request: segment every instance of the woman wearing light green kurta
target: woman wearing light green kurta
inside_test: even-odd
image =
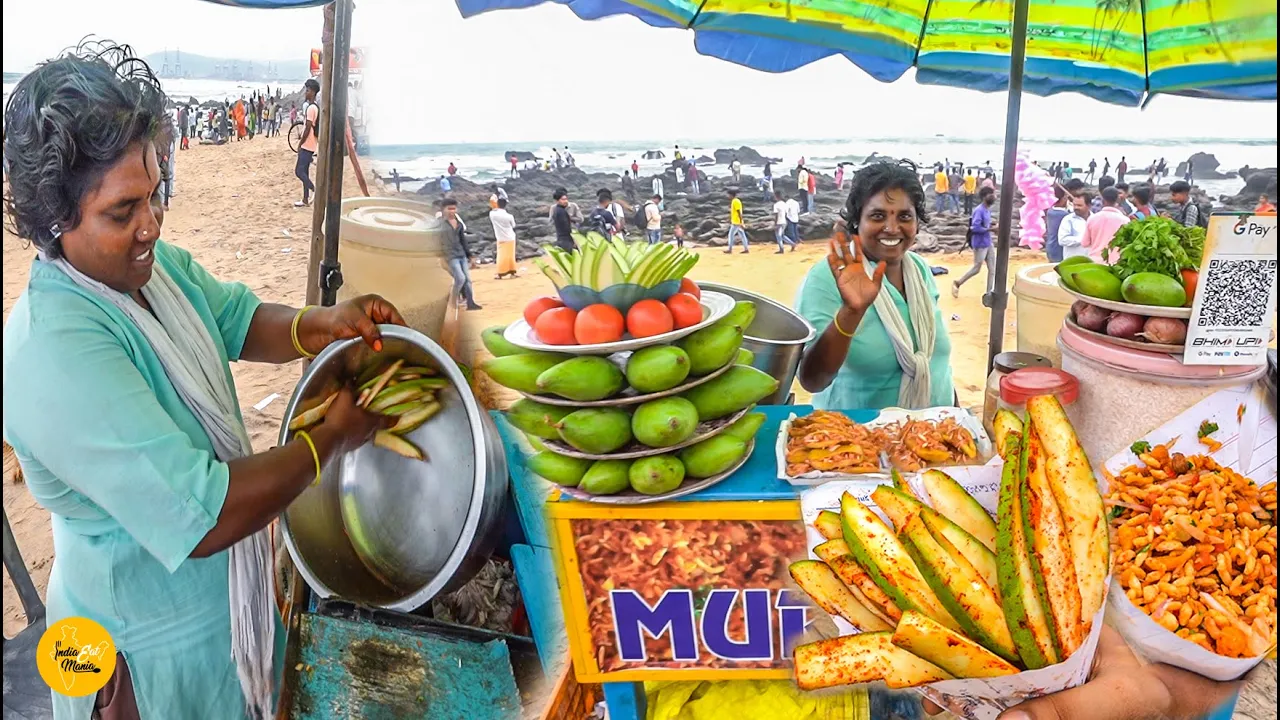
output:
[[[820,332],[803,357],[798,376],[803,387],[814,394],[813,405],[823,409],[881,409],[894,406],[914,409],[950,405],[956,402],[950,365],[951,343],[937,302],[939,294],[928,265],[919,255],[909,252],[925,214],[923,189],[913,169],[893,163],[875,163],[855,174],[837,240],[833,238],[827,262],[814,265],[804,280],[797,301],[797,310]],[[852,247],[844,233],[845,228],[854,236]]]
[[[373,296],[310,311],[263,303],[243,284],[219,282],[183,250],[158,240],[163,219],[155,143],[168,141],[163,94],[148,69],[122,48],[98,46],[46,63],[17,84],[6,109],[5,154],[12,166],[5,210],[12,227],[39,250],[28,284],[4,327],[4,435],[17,454],[33,497],[50,512],[56,553],[47,591],[48,622],[76,615],[96,620],[109,631],[120,653],[109,694],[74,698],[53,693],[55,719],[128,717],[134,704],[142,720],[270,716],[284,637],[275,609],[265,527],[317,477],[319,465],[365,443],[385,421],[357,407],[348,388],[331,407],[324,422],[303,439],[253,455],[235,398],[230,361],[283,363],[317,352],[335,339],[362,337],[378,348],[377,322],[403,322],[393,307]]]

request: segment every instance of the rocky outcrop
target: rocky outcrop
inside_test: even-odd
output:
[[[509,163],[513,155],[514,155],[517,161],[521,163],[531,161],[537,161],[538,159],[532,152],[524,151],[509,150],[504,152],[503,157],[504,161]]]
[[[1220,164],[1214,155],[1209,153],[1197,152],[1190,156],[1187,160],[1178,164],[1175,175],[1179,178],[1184,177],[1186,173],[1187,164],[1191,163],[1193,179],[1226,179],[1237,176],[1233,173],[1224,173],[1219,171]]]
[[[781,162],[780,158],[767,158],[754,149],[748,146],[743,146],[737,149],[717,149],[714,153],[715,164],[730,164],[735,158],[744,165],[762,165],[768,162]]]

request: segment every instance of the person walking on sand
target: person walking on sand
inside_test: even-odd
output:
[[[947,206],[947,200],[949,188],[949,181],[948,176],[942,165],[938,164],[935,170],[935,195],[934,212],[939,215],[943,214]]]
[[[979,194],[980,203],[972,213],[969,230],[974,256],[972,267],[952,284],[951,294],[953,298],[958,298],[961,286],[980,272],[985,264],[987,271],[987,293],[994,289],[994,272],[995,258],[991,233],[995,229],[990,210],[995,202],[994,190],[984,189]]]
[[[682,249],[684,248],[685,231],[682,224],[678,222],[674,225],[673,236],[677,248]]]
[[[661,211],[658,204],[662,202],[661,194],[655,193],[650,201],[646,202],[644,209],[646,224],[646,235],[648,243],[651,245],[657,244],[661,242]]]
[[[1125,176],[1128,170],[1128,165],[1126,157],[1122,156],[1121,161],[1117,164],[1116,169],[1117,176],[1116,180],[1121,183],[1125,181]]]
[[[784,250],[784,242],[794,250],[796,245],[788,233],[789,217],[788,203],[782,191],[778,190],[774,194],[773,214],[775,234],[778,249],[775,254],[782,254]]]
[[[730,226],[725,253],[731,254],[734,244],[735,237],[740,237],[743,248],[743,254],[747,254],[749,250],[749,243],[743,220],[743,206],[741,201],[737,196],[737,189],[729,189],[728,193],[730,200]]]
[[[630,171],[624,171],[624,175],[621,182],[622,188],[625,196],[628,202],[633,205],[636,203],[635,188],[635,181]]]
[[[314,79],[308,79],[304,84],[304,111],[305,121],[300,141],[295,173],[303,185],[303,196],[301,201],[295,203],[295,207],[306,207],[310,205],[310,196],[315,187],[309,176],[310,167],[318,147],[317,133],[318,129],[319,108],[315,101],[320,88],[319,82]]]
[[[1055,196],[1055,204],[1045,211],[1045,220],[1044,245],[1047,261],[1055,263],[1059,262],[1063,259],[1062,248],[1058,241],[1058,233],[1063,220],[1070,211],[1068,207],[1071,196],[1062,185],[1055,184],[1054,188]]]
[[[802,164],[797,167],[796,181],[797,185],[797,193],[799,197],[799,201],[802,211],[807,212],[808,204],[809,173]]]
[[[465,302],[466,309],[470,311],[483,309],[474,300],[474,289],[469,271],[473,261],[465,239],[466,228],[457,214],[457,202],[452,198],[445,198],[441,203],[442,221],[441,226],[443,247],[448,261],[448,267],[453,279],[452,298],[459,298]]]
[[[507,209],[508,202],[506,198],[498,198],[496,207],[490,211],[489,216],[495,233],[496,243],[496,257],[497,273],[495,278],[501,280],[508,276],[515,277],[517,273],[516,260],[516,244],[515,221],[513,217]]]

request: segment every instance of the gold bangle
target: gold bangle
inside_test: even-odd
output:
[[[321,477],[321,462],[314,442],[307,431],[300,430],[295,433],[295,437],[301,437],[307,444],[313,457],[315,464],[315,477],[311,485],[314,486],[319,484]]]
[[[840,334],[848,338],[853,338],[853,333],[844,331],[840,326],[838,320],[838,316],[839,310],[833,315],[833,324],[834,326]]]
[[[315,354],[309,352],[302,347],[298,337],[298,330],[301,319],[305,313],[315,308],[315,306],[309,305],[299,310],[296,314],[292,322],[291,331],[291,337],[294,348],[303,358],[314,358]]]

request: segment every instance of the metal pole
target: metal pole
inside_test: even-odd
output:
[[[1028,0],[1015,0],[1013,18],[1013,35],[1010,62],[1003,170],[1001,181],[994,285],[994,291],[984,296],[984,302],[991,310],[987,375],[991,372],[995,356],[1003,350],[1005,312],[1007,307],[1009,246],[1016,187],[1015,182],[1016,163],[1028,20]]]
[[[327,178],[323,260],[320,267],[321,305],[330,306],[336,302],[337,291],[343,285],[338,256],[346,130],[351,27],[353,0],[336,0],[331,85],[331,96],[329,100],[329,124],[326,148],[328,159],[326,167]]]
[[[317,141],[318,156],[317,160],[311,240],[308,258],[308,273],[306,289],[306,305],[320,305],[321,293],[320,276],[325,246],[323,230],[327,204],[322,200],[327,197],[328,137],[332,86],[335,29],[334,6],[329,4],[324,10],[324,25],[322,30],[321,87],[320,97],[323,101],[318,114]]]

